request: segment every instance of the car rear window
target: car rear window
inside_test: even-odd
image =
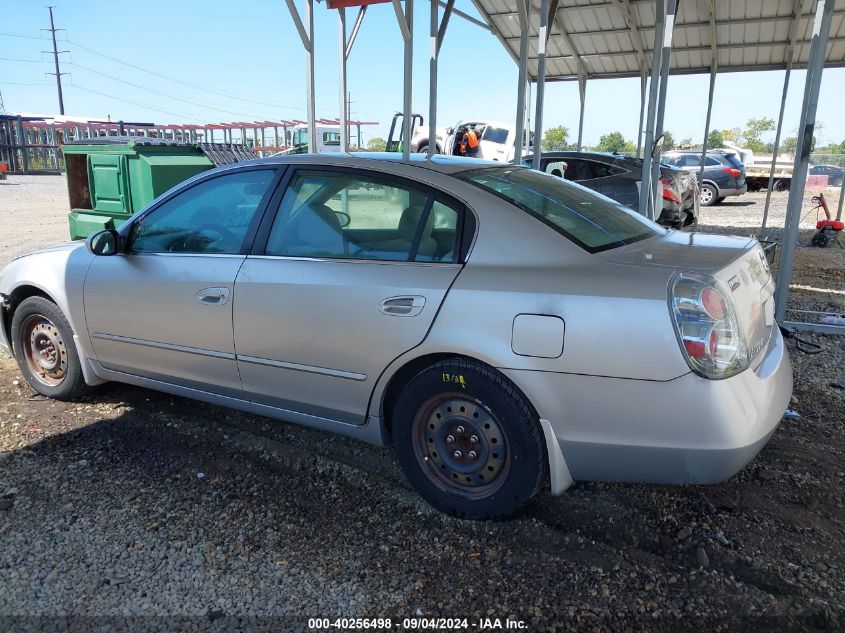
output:
[[[593,253],[618,247],[645,239],[666,232],[662,228],[631,210],[616,202],[578,185],[544,173],[523,167],[511,166],[483,168],[456,174],[456,177],[490,192],[520,208],[589,252]]]
[[[725,154],[725,158],[728,163],[735,168],[741,169],[743,168],[743,164],[737,154]]]

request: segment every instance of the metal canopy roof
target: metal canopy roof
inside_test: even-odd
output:
[[[786,69],[794,37],[794,68],[805,68],[808,60],[815,3],[811,0],[680,0],[673,35],[670,74],[706,73],[710,71],[714,43],[719,72]],[[655,37],[655,0],[559,0],[558,4],[550,0],[549,36],[546,51],[546,81],[578,80],[579,73],[591,78],[639,77],[643,69],[648,70]],[[518,60],[520,35],[517,0],[472,0],[475,5],[514,60]],[[845,0],[836,0],[826,57],[826,67],[845,66]],[[536,80],[540,0],[530,0],[530,36],[528,70],[531,79]]]

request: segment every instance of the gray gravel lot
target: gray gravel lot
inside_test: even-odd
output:
[[[437,513],[407,488],[390,451],[315,431],[132,387],[109,383],[77,403],[57,403],[32,394],[11,358],[0,353],[0,630],[47,630],[62,626],[58,616],[116,616],[111,620],[68,620],[75,627],[144,630],[157,628],[303,630],[308,617],[411,617],[427,615],[524,619],[530,631],[809,630],[841,630],[845,625],[845,496],[845,338],[819,336],[826,350],[818,356],[794,355],[796,383],[793,405],[803,417],[785,421],[756,460],[730,481],[708,488],[579,483],[560,498],[542,494],[517,517],[499,523],[462,522]],[[0,260],[67,237],[64,178],[47,176],[0,181]],[[841,253],[829,248],[799,257],[800,282],[844,290]],[[751,233],[765,194],[751,194],[735,203],[703,211],[702,225],[714,231],[739,226]],[[786,194],[775,194],[775,205],[785,206]]]

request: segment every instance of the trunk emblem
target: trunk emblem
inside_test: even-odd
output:
[[[741,283],[737,276],[738,275],[735,275],[728,280],[728,284],[732,292],[739,288],[741,285]]]

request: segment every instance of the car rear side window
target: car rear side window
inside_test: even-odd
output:
[[[727,154],[725,156],[726,162],[735,168],[742,169],[744,166],[739,157],[735,154]]]
[[[520,208],[589,252],[594,253],[642,240],[664,232],[663,228],[608,198],[598,195],[588,189],[521,166],[484,168],[456,174],[457,178],[464,180],[490,192]]]
[[[282,199],[268,239],[265,254],[275,256],[396,261],[455,262],[457,257],[459,214],[454,208],[436,199],[429,193],[389,181],[333,171],[303,171],[296,172]]]

